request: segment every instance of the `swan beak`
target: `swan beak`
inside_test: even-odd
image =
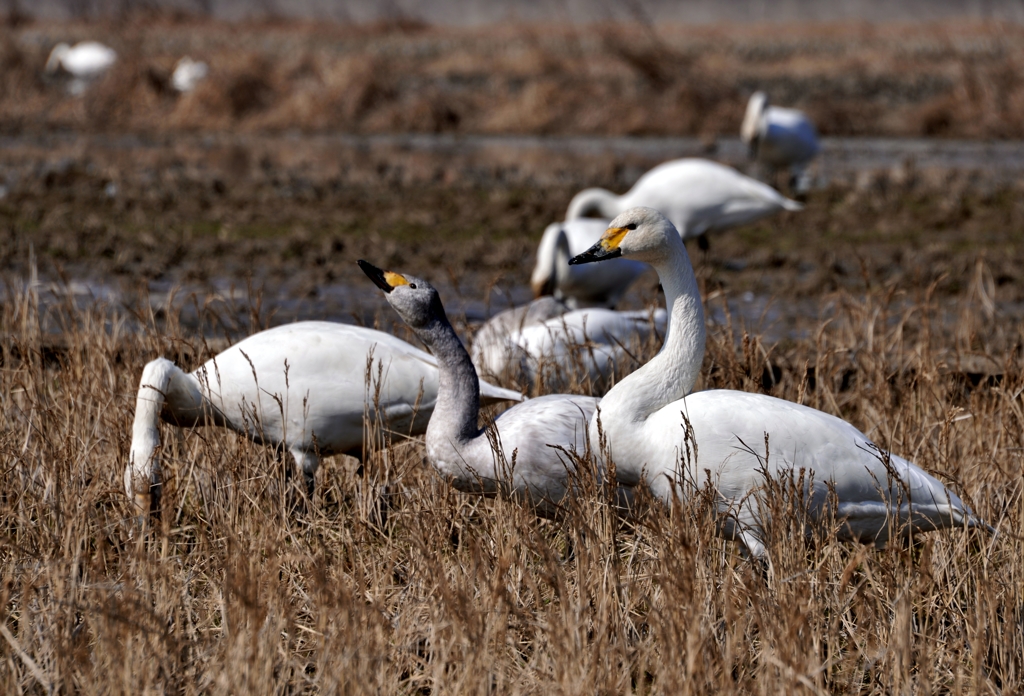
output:
[[[358,265],[369,278],[383,291],[388,294],[401,285],[408,285],[407,279],[400,274],[384,271],[363,260],[358,260]]]
[[[620,257],[622,253],[620,246],[622,240],[629,230],[623,226],[619,228],[610,228],[602,235],[601,239],[590,248],[569,260],[569,265],[575,265],[605,260]]]

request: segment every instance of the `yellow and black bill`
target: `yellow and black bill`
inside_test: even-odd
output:
[[[409,285],[408,281],[404,276],[400,274],[382,270],[364,260],[357,260],[359,266],[368,277],[385,293],[389,293],[397,287],[401,285]]]
[[[605,260],[619,257],[622,253],[620,247],[621,241],[629,230],[624,227],[607,229],[599,241],[587,250],[577,255],[569,260],[569,265],[575,265]]]

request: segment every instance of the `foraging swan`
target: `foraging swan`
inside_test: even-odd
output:
[[[610,219],[633,207],[642,206],[657,209],[673,223],[683,239],[697,237],[707,232],[721,230],[749,223],[781,210],[800,211],[803,205],[781,195],[771,187],[722,164],[698,158],[688,158],[666,162],[646,172],[626,194],[619,196],[600,188],[585,189],[572,199],[566,215],[567,221],[593,214]]]
[[[759,91],[751,95],[740,131],[741,139],[750,149],[751,156],[757,161],[774,170],[789,169],[791,176],[791,186],[798,192],[806,192],[810,185],[807,167],[819,151],[818,136],[814,125],[804,112],[794,109],[771,106],[766,93]]]
[[[586,250],[596,242],[607,227],[607,220],[579,218],[560,223],[553,223],[546,228],[538,247],[536,264],[531,276],[531,286],[535,297],[552,295],[573,309],[589,306],[614,307],[634,280],[648,268],[646,264],[620,258],[604,265],[608,268],[597,268],[590,266],[568,266],[568,259]]]
[[[74,94],[81,94],[91,81],[101,76],[114,65],[118,56],[114,50],[98,42],[92,41],[83,41],[72,47],[65,43],[58,43],[51,51],[44,69],[45,73],[53,75],[62,70],[74,79],[68,84],[68,91]]]
[[[361,455],[366,424],[363,416],[377,405],[382,422],[395,433],[422,434],[438,399],[438,362],[429,354],[389,334],[362,327],[310,320],[269,329],[242,340],[188,374],[163,357],[146,364],[140,381],[129,460],[124,477],[125,489],[142,514],[158,508],[160,488],[159,417],[180,427],[215,425],[229,428],[262,443],[281,445],[291,453],[310,493],[320,457],[338,453]],[[484,383],[483,394],[486,401],[523,400],[519,394]],[[377,397],[377,374],[382,374]]]
[[[670,311],[669,332],[660,354],[617,384],[604,398],[590,430],[592,450],[600,451],[596,424],[599,417],[608,455],[615,464],[619,483],[632,486],[644,480],[665,504],[709,481],[716,489],[720,534],[740,541],[754,558],[765,554],[759,505],[765,472],[774,477],[806,473],[803,483],[811,517],[821,520],[834,499],[836,519],[841,521],[840,538],[885,544],[895,519],[908,530],[921,531],[958,526],[984,526],[954,492],[913,464],[880,449],[850,423],[811,408],[764,395],[714,389],[690,394],[698,375],[704,351],[705,329],[701,300],[687,252],[674,227],[661,213],[648,208],[635,208],[614,219],[600,242],[571,262],[585,263],[623,256],[651,263],[661,278]]]
[[[572,464],[566,453],[585,450],[587,442],[587,425],[598,403],[598,398],[560,394],[539,397],[514,406],[495,418],[492,431],[479,428],[479,381],[469,356],[448,320],[436,290],[421,279],[381,270],[360,259],[359,265],[371,280],[384,292],[388,302],[438,358],[440,382],[436,406],[426,432],[427,457],[436,470],[459,491],[490,496],[504,494],[530,501],[540,515],[554,516],[572,487]]]
[[[205,62],[192,60],[190,57],[186,56],[179,60],[171,76],[170,82],[172,87],[177,91],[182,93],[189,92],[195,89],[200,82],[207,77],[209,70],[208,66]]]

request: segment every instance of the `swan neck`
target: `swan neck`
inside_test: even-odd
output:
[[[601,217],[610,219],[615,217],[618,212],[618,196],[611,192],[600,188],[590,188],[582,191],[573,198],[568,209],[566,218],[569,220],[584,217]]]
[[[469,355],[446,316],[433,319],[423,328],[415,331],[438,361],[439,369],[439,386],[437,403],[428,426],[427,439],[441,438],[450,443],[465,443],[478,435],[479,430],[477,426],[480,406],[480,390],[478,377]]]
[[[615,422],[641,422],[659,409],[691,392],[699,376],[705,350],[706,332],[703,307],[696,278],[684,245],[680,238],[674,235],[669,238],[669,248],[662,258],[652,264],[658,273],[664,290],[669,314],[667,334],[662,348],[657,355],[645,365],[624,379],[606,395],[601,405],[603,411],[614,417]]]

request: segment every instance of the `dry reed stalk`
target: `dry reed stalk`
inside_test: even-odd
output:
[[[764,573],[714,534],[708,497],[697,492],[668,512],[647,500],[625,521],[612,512],[607,495],[581,474],[581,492],[558,521],[543,521],[515,501],[472,498],[455,493],[422,463],[422,449],[391,436],[370,451],[362,481],[346,459],[328,460],[320,471],[317,498],[302,516],[289,515],[282,491],[283,465],[273,452],[218,428],[164,434],[165,514],[150,535],[132,535],[131,508],[120,487],[138,370],[164,345],[188,346],[195,362],[210,352],[171,321],[159,331],[108,307],[65,304],[40,309],[29,294],[13,294],[0,307],[0,399],[5,417],[0,434],[0,618],[9,650],[0,662],[0,688],[8,692],[76,691],[492,693],[581,692],[693,693],[720,692],[775,693],[1013,692],[1024,674],[1021,458],[1024,451],[1024,379],[1019,350],[987,348],[1003,340],[980,332],[971,344],[1003,367],[998,378],[974,383],[950,368],[949,335],[934,299],[875,288],[859,296],[836,292],[830,315],[810,337],[768,347],[738,321],[712,327],[703,385],[767,391],[842,415],[876,439],[954,484],[981,516],[1004,532],[997,538],[957,531],[919,536],[913,546],[880,550],[837,542],[827,528],[805,541],[798,490],[783,482],[763,492],[773,520],[767,539],[773,565]],[[967,322],[981,299],[964,297],[955,317]],[[381,520],[377,486],[388,485],[387,522]],[[56,349],[48,327],[61,327]]]

